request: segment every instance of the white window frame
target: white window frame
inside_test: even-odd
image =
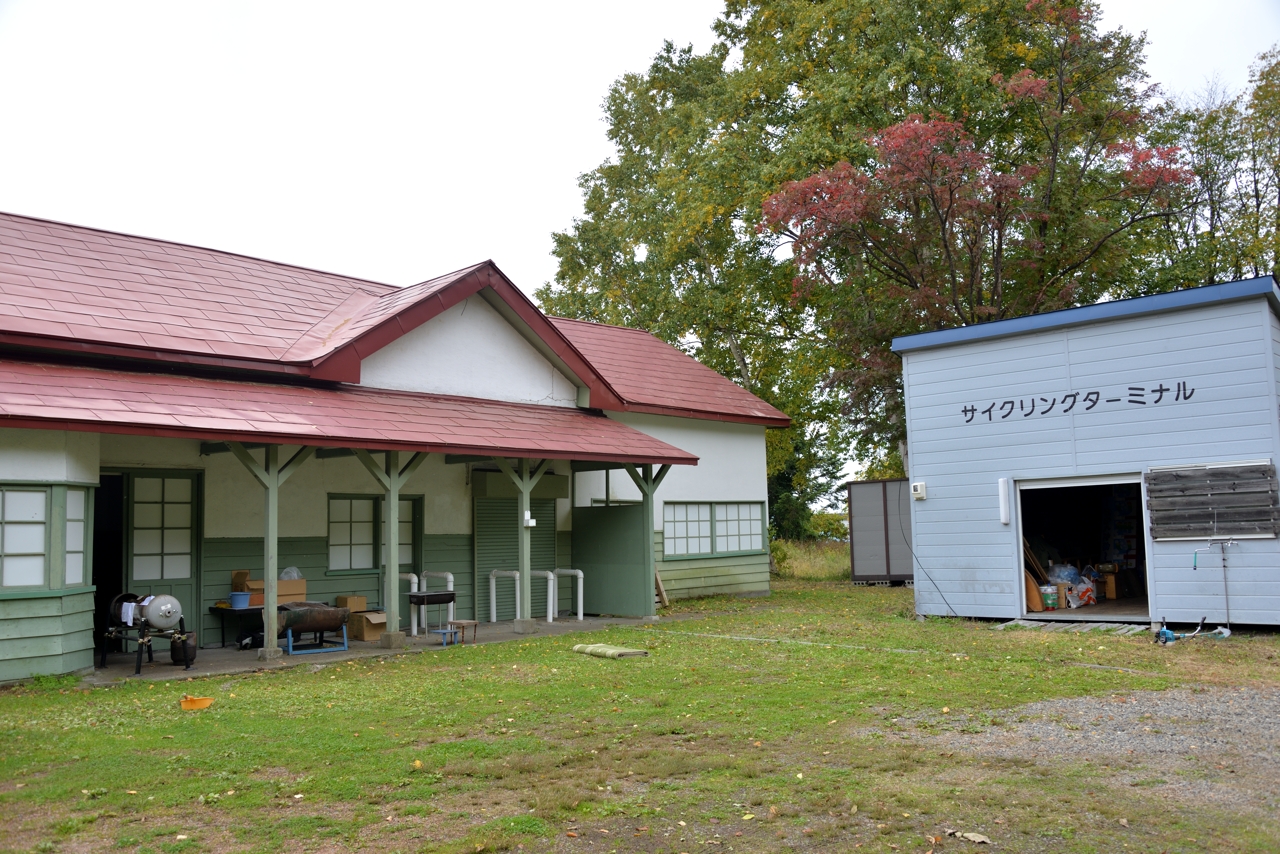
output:
[[[760,554],[768,553],[768,528],[765,501],[663,501],[663,560],[682,560]],[[749,531],[746,536],[760,536],[760,548],[740,549],[721,549],[717,541],[731,537],[741,537],[740,526],[742,521],[759,528],[759,532]],[[672,553],[668,544],[683,539],[709,539],[709,551]],[[717,518],[725,515],[728,507],[738,508],[745,507],[758,508],[758,518]],[[687,519],[689,507],[699,507],[699,518],[692,523]],[[688,534],[688,524],[699,524],[698,533],[692,537]],[[681,507],[686,508],[684,520],[676,518]],[[707,508],[707,519],[702,518],[701,508]],[[681,523],[685,525],[682,534]],[[709,531],[705,536],[703,530]]]
[[[48,588],[49,584],[50,552],[50,528],[52,512],[50,487],[14,484],[0,486],[0,590],[27,590]],[[40,494],[43,499],[40,519],[21,519],[14,507],[14,520],[10,521],[9,495],[19,493]],[[37,557],[41,558],[42,563],[39,580],[20,583],[10,583],[8,565],[10,556],[17,559]],[[26,528],[41,527],[40,536],[42,547],[41,552],[15,549],[11,554],[8,550],[10,534],[16,538],[27,535]],[[15,582],[18,577],[15,570]]]

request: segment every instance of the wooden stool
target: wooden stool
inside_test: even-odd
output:
[[[473,644],[477,642],[476,635],[478,628],[478,621],[472,620],[452,620],[447,624],[452,628],[461,629],[461,644],[465,645],[466,630],[469,626],[472,630]]]

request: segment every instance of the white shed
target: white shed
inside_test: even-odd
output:
[[[1028,614],[1027,550],[1046,562],[1084,566],[1117,565],[1116,597],[1069,613],[1070,618],[1109,621],[1280,623],[1280,532],[1275,465],[1280,449],[1280,290],[1271,276],[899,338],[892,347],[903,359],[916,599],[918,613],[1013,619]]]

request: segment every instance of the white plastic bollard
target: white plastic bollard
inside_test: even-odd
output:
[[[492,570],[489,577],[490,595],[490,623],[497,623],[496,590],[496,579],[499,575],[510,577],[514,580],[516,620],[521,619],[520,608],[521,604],[520,571],[512,571]]]
[[[583,593],[584,573],[580,570],[566,568],[564,569],[556,569],[555,574],[557,577],[562,576],[576,576],[576,585],[577,621],[583,621]]]

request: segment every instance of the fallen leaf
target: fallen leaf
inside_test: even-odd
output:
[[[902,813],[902,815],[904,818],[908,818],[910,817],[910,813],[905,813],[906,812]]]
[[[747,813],[742,816],[742,819],[746,821],[750,821],[754,819],[755,815],[751,813]]]
[[[804,776],[803,773],[797,773],[796,776],[797,779],[803,779]]]
[[[175,841],[180,841],[187,840],[188,836],[184,834],[179,834],[175,836]]]
[[[296,794],[292,797],[296,800],[298,800],[303,799],[304,795],[302,794]]]
[[[755,747],[759,747],[763,746],[761,741],[757,741],[753,743]]]
[[[838,722],[836,721],[838,720],[834,719],[829,721],[828,720],[828,725],[832,725]]]
[[[412,766],[416,769],[420,769],[424,766],[420,759],[415,759]]]
[[[682,827],[686,827],[686,821],[685,823],[682,819],[681,821],[678,821],[678,825]]]
[[[941,711],[945,714],[950,712],[949,706],[948,708],[944,706]]]
[[[1126,827],[1130,826],[1129,825],[1128,820],[1123,818],[1119,820],[1120,825]]]
[[[572,838],[577,838],[578,834],[577,833],[572,831],[568,831],[566,834],[567,837]]]
[[[959,834],[960,837],[972,842],[979,844],[991,844],[991,840],[987,837],[980,834],[970,832],[967,832]]]
[[[635,827],[635,831],[642,833],[647,832],[651,829],[647,826]]]
[[[166,735],[161,737],[164,739],[172,739],[175,737],[172,735]]]
[[[126,794],[135,795],[139,793],[135,790],[128,790],[127,789]],[[24,784],[19,784],[18,788],[19,787],[20,787]]]
[[[602,829],[598,829],[598,832],[602,834],[607,835],[609,834],[609,830],[601,828]]]

